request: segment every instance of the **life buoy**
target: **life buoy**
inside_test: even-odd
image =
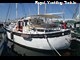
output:
[[[65,29],[67,28],[67,24],[66,23],[62,23],[62,28]]]
[[[23,28],[24,27],[20,26],[19,31],[21,31],[22,33]]]
[[[16,26],[16,30],[19,31],[21,31],[22,33],[23,27],[22,26],[18,27],[19,26]]]
[[[63,23],[63,28],[66,29],[67,28],[66,23]]]

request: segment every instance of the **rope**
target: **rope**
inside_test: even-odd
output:
[[[73,17],[71,18],[75,18],[77,11],[79,6],[77,5],[75,6],[77,6],[74,10],[76,11],[73,13]]]
[[[72,9],[72,11],[70,9],[73,6],[70,7],[70,6],[65,6],[66,9],[68,8],[68,12],[72,14],[73,13],[74,14],[73,12],[74,12],[75,9],[77,8],[74,8],[74,10]],[[72,11],[73,11],[73,12]],[[73,16],[72,16],[73,17]]]
[[[49,45],[52,50],[56,50],[54,51],[60,56],[62,55],[57,51],[55,47],[52,47],[46,35],[45,36],[45,37]]]

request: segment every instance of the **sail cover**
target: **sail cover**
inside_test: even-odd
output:
[[[57,15],[50,14],[46,14],[42,15],[44,14],[41,14],[37,15],[33,15],[31,16],[35,16],[47,18],[63,18],[61,16]]]

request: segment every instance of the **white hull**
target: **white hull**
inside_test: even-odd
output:
[[[45,38],[32,38],[32,40],[26,40],[22,37],[21,36],[13,35],[14,37],[14,39],[11,39],[11,33],[9,32],[7,32],[7,35],[8,39],[9,39],[17,43],[18,44],[22,45],[26,47],[36,48],[36,49],[49,50],[54,50],[54,48],[58,50],[65,49],[69,48],[70,44],[71,35],[69,34],[70,35],[66,35],[58,37],[48,38],[48,40]],[[49,40],[49,44],[48,42]]]

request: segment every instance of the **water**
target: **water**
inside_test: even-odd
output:
[[[80,56],[80,42],[77,41],[75,40],[73,40],[71,41],[71,46],[70,46],[70,49],[66,49],[66,50],[59,50],[59,52],[62,56]],[[4,39],[4,43],[3,43],[3,50],[1,54],[1,56],[21,56],[21,55],[13,50],[14,50],[8,47],[7,43],[8,44],[8,40],[6,38]],[[48,51],[48,52],[45,51],[46,52],[42,51],[43,52],[48,54],[52,54],[53,56],[58,56],[58,54],[56,52],[53,52],[53,51]],[[3,33],[0,33],[0,41],[1,41],[1,38],[3,40],[2,35]],[[32,51],[27,50],[27,52],[31,54]],[[18,48],[19,46],[15,45],[16,48]],[[31,56],[29,54],[27,55],[26,56]],[[36,55],[38,55],[36,51]],[[18,51],[21,51],[17,49]],[[6,35],[4,34],[6,36]],[[32,54],[33,55],[33,53]],[[25,56],[25,54],[24,55]],[[24,50],[25,51],[25,50]],[[33,51],[34,52],[34,51]],[[23,52],[22,52],[23,53]],[[24,52],[25,53],[25,52]]]
[[[1,56],[21,56],[18,54],[14,52],[16,51],[14,51],[7,46],[8,40],[4,37],[6,37],[6,34],[3,33],[0,33],[0,39],[2,39],[1,42],[4,41],[3,45],[2,43],[3,50],[2,48]],[[1,35],[3,34],[4,36]],[[2,38],[3,37],[5,38]]]
[[[80,42],[73,40],[70,47],[71,47],[72,55],[73,56],[80,56]]]

